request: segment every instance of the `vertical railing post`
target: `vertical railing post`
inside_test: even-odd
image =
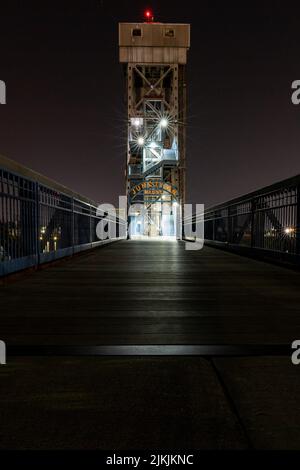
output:
[[[35,246],[36,264],[37,268],[40,264],[40,232],[39,234],[40,228],[40,187],[38,182],[35,182],[35,234]]]
[[[93,244],[92,239],[92,206],[93,205],[89,204],[90,209],[89,214],[89,226],[90,236],[89,236],[91,247],[92,249],[92,242]]]
[[[228,245],[230,242],[230,207],[227,207],[227,234],[226,241]]]
[[[251,202],[251,248],[254,248],[255,240],[255,217],[256,203],[255,199],[252,199]]]
[[[231,244],[235,244],[236,242],[236,232],[237,212],[237,207],[235,204],[231,204],[228,208],[228,212],[230,219],[230,236],[229,243]]]
[[[75,220],[74,203],[74,197],[72,197],[72,253],[74,256],[75,240]]]

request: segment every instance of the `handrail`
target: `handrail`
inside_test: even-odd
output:
[[[251,255],[260,255],[298,264],[300,263],[300,174],[220,204],[207,208],[204,213],[204,237],[207,243],[213,244],[219,247],[247,253]],[[183,220],[185,224],[196,224],[198,215],[194,214],[191,218]]]
[[[29,169],[5,157],[0,156],[0,277],[27,268],[34,267],[99,246],[112,240],[99,240],[96,231],[97,225],[107,214],[99,214],[97,203],[44,176]],[[116,216],[116,236],[115,240],[123,238],[124,229],[120,228],[127,223]]]

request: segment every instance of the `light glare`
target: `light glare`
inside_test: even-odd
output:
[[[132,118],[131,121],[132,125],[137,128],[141,127],[143,124],[143,119],[141,118]]]
[[[293,234],[294,230],[294,229],[290,227],[286,227],[285,230],[285,234],[289,235]]]
[[[162,119],[161,118],[160,125],[162,128],[167,128],[168,126],[168,120],[166,118],[162,118],[164,119]]]

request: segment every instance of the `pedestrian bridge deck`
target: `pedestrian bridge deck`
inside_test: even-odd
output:
[[[0,325],[1,337],[8,345],[29,344],[45,345],[182,344],[289,344],[300,337],[300,274],[289,269],[246,258],[209,247],[199,251],[186,251],[184,243],[178,242],[138,241],[122,241],[95,250],[7,283],[0,288],[1,308]]]

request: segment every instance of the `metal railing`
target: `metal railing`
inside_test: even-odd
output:
[[[261,256],[265,258],[274,258],[278,260],[290,262],[298,264],[300,260],[300,175],[298,175],[251,193],[205,210],[204,219],[204,236],[206,243],[248,254]],[[194,216],[193,223],[197,222]]]
[[[97,238],[96,229],[97,225],[104,215],[97,215],[97,205],[88,199],[20,165],[3,157],[0,157],[0,276],[6,275],[24,269],[37,266],[66,256],[70,256],[81,251],[90,249],[113,240],[102,241]],[[120,226],[126,222],[117,219],[115,240],[120,238]]]

